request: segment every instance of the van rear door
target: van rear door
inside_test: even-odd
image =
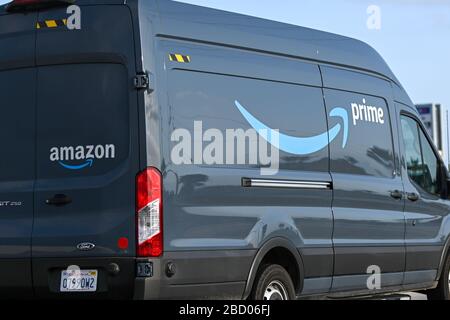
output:
[[[12,297],[16,296],[25,297],[32,294],[31,266],[31,237],[33,217],[33,187],[35,175],[35,97],[36,91],[35,84],[36,72],[34,68],[34,60],[35,28],[37,14],[10,14],[2,13],[0,7],[0,144],[2,152],[0,159],[0,296]]]
[[[112,298],[131,296],[131,288],[127,287],[134,282],[135,230],[135,175],[139,171],[137,135],[137,119],[137,94],[132,81],[135,74],[133,29],[130,11],[126,5],[96,5],[92,6],[81,6],[81,30],[70,30],[61,22],[68,17],[65,8],[48,9],[40,12],[38,18],[41,28],[37,30],[36,55],[38,87],[37,93],[37,173],[35,201],[36,209],[33,234],[33,271],[35,292],[39,297],[60,293],[62,272],[70,266],[78,267],[82,270],[96,270],[98,275],[96,292]]]

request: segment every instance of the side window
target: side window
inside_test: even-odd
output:
[[[440,184],[440,170],[439,161],[425,135],[420,128],[420,136],[422,148],[423,158],[423,167],[424,179],[423,188],[430,193],[433,194],[439,195],[441,191]]]
[[[413,119],[403,115],[401,119],[403,140],[408,174],[409,178],[417,185],[425,191],[431,194],[438,195],[440,194],[440,170],[439,161],[434,152],[428,140],[417,122]]]
[[[403,139],[405,150],[405,155],[407,167],[408,175],[410,179],[418,185],[423,186],[422,159],[419,134],[417,122],[410,118],[402,116],[401,122],[402,126]]]

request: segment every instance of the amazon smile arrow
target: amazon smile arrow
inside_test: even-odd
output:
[[[298,155],[308,155],[319,151],[327,147],[330,143],[336,139],[343,127],[343,142],[342,147],[345,148],[348,138],[348,112],[343,108],[337,107],[330,112],[330,116],[342,118],[343,124],[338,124],[328,131],[316,136],[310,137],[296,137],[283,134],[271,128],[260,121],[250,113],[236,100],[235,105],[247,121],[268,143],[285,152]]]
[[[79,170],[83,169],[87,167],[92,167],[94,160],[92,159],[87,159],[85,163],[78,165],[68,165],[60,161],[59,164],[65,168],[71,170]]]

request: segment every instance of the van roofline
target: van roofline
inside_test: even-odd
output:
[[[328,64],[340,67],[372,73],[389,79],[402,88],[401,84],[385,61],[376,50],[366,43],[356,39],[331,33],[236,13],[168,0],[128,0],[128,6],[132,2],[138,2],[140,8],[139,12],[141,16],[150,14],[153,18],[152,31],[154,35],[173,39],[223,46],[298,59],[309,61],[321,64]],[[81,5],[104,4],[126,4],[121,0],[78,0],[77,4]],[[0,15],[6,14],[6,4],[0,6]],[[147,35],[144,29],[142,34]]]
[[[376,50],[366,43],[359,40],[335,34],[303,27],[205,7],[166,0],[139,0],[141,15],[153,14],[153,31],[154,35],[168,38],[205,43],[255,51],[263,53],[279,55],[287,57],[334,65],[376,74],[386,78],[401,86],[396,77],[385,61]]]
[[[83,6],[84,5],[110,5],[108,4],[115,5],[124,5],[126,1],[124,0],[75,0],[74,4]],[[14,0],[8,0],[8,2],[4,4],[0,5],[0,15],[10,14],[6,9],[9,3],[13,1]],[[71,4],[69,3],[65,4],[61,4],[60,6],[69,5]]]

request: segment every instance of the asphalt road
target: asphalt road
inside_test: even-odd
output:
[[[384,300],[417,300],[415,301],[422,300],[427,300],[427,296],[423,294],[410,292],[400,294],[391,296],[383,299]]]

